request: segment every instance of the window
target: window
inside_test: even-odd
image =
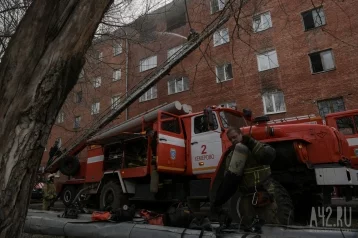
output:
[[[237,109],[237,105],[236,102],[227,102],[225,103],[221,103],[220,106],[226,108],[228,108],[236,110]]]
[[[121,69],[116,69],[118,70],[113,71],[113,81],[117,81],[117,80],[121,79]]]
[[[82,91],[79,91],[75,93],[75,103],[81,103],[82,99]]]
[[[63,138],[59,137],[55,140],[58,141],[58,147],[61,148],[62,144],[62,139]]]
[[[174,79],[168,81],[168,95],[177,93],[188,90],[189,88],[189,79],[186,77],[183,77]]]
[[[229,35],[228,28],[224,28],[224,29],[219,30],[214,33],[213,35],[214,47],[217,46],[224,44],[229,42]]]
[[[100,102],[94,102],[93,104],[92,102],[91,109],[91,115],[98,114],[100,109]]]
[[[342,97],[338,98],[336,98],[321,100],[317,102],[319,113],[322,118],[324,118],[326,114],[343,111],[345,110],[345,105]]]
[[[217,83],[230,80],[233,78],[232,67],[232,65],[230,64],[223,64],[225,65],[217,66],[216,67],[216,81]]]
[[[111,108],[113,109],[117,109],[120,104],[120,96],[113,96],[111,99]]]
[[[309,54],[311,66],[312,73],[315,73],[327,71],[334,69],[335,69],[335,65],[332,52],[331,50],[324,50],[326,51],[322,51]]]
[[[197,134],[206,132],[211,130],[208,127],[208,122],[205,118],[204,115],[202,115],[194,118],[194,133]],[[218,127],[218,123],[214,112],[213,115],[213,130],[216,130]]]
[[[182,45],[175,47],[168,50],[167,57],[168,59],[173,56],[173,55],[177,53],[177,51],[178,51],[184,46]],[[178,56],[176,55],[172,58],[174,59]]]
[[[226,0],[213,0],[209,1],[211,2],[211,13],[216,13],[214,12],[220,11],[224,8]]]
[[[149,57],[140,61],[140,72],[154,68],[157,66],[157,56],[152,56],[150,57]]]
[[[265,52],[267,53],[257,55],[258,66],[258,70],[261,71],[267,70],[279,67],[278,62],[276,50],[272,50],[274,51]]]
[[[74,124],[74,128],[79,128],[80,126],[81,117],[80,116],[76,116],[78,117],[75,117]]]
[[[265,93],[263,96],[264,113],[267,114],[279,113],[284,112],[286,111],[286,107],[285,105],[283,92],[272,92],[270,93]]]
[[[100,87],[101,85],[101,77],[98,77],[94,79],[93,82],[93,87],[96,88]]]
[[[156,85],[151,88],[145,93],[140,97],[139,101],[141,102],[143,101],[147,101],[152,99],[157,98],[157,87]]]
[[[272,24],[270,12],[267,12],[256,16],[254,16],[253,21],[253,31],[255,32],[259,32],[267,29],[273,26],[272,25]]]
[[[58,116],[57,117],[57,123],[63,123],[64,121],[64,113],[63,112],[59,112]]]
[[[116,56],[122,53],[122,45],[118,43],[115,43],[113,46],[113,56]]]
[[[336,121],[338,130],[343,134],[346,135],[350,135],[355,134],[357,133],[357,129],[353,120],[353,117],[349,116],[350,117],[346,117],[338,118]],[[355,119],[357,122],[358,116],[355,116]]]
[[[307,30],[319,27],[326,24],[326,21],[324,12],[322,6],[321,8],[317,8],[306,12],[302,13],[303,20],[304,22],[305,30]]]
[[[173,117],[169,115],[165,114],[161,114],[161,130],[162,130],[173,133],[179,134],[181,133],[180,122],[178,118],[177,117]]]

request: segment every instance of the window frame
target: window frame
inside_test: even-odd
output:
[[[92,102],[91,107],[91,115],[95,115],[99,114],[100,110],[100,102],[98,101],[94,101],[96,102]],[[97,111],[92,110],[95,108],[93,106],[98,104],[98,108]]]
[[[59,124],[63,123],[64,121],[64,112],[60,111],[58,114],[57,118],[56,119],[56,123]]]
[[[190,90],[189,89],[189,78],[184,76],[180,77],[179,77],[168,80],[167,84],[168,88],[168,95],[171,95],[186,91]],[[177,85],[177,81],[182,81],[183,85],[183,89],[180,91],[178,90]],[[175,85],[174,88],[174,92],[172,92],[170,91],[171,87],[170,87],[173,80]]]
[[[216,78],[216,82],[219,83],[225,82],[228,81],[233,80],[234,77],[233,74],[232,64],[230,63],[224,63],[226,64],[217,65],[215,68]],[[224,67],[224,75],[225,79],[221,81],[219,80],[218,73],[218,68],[220,67]],[[231,73],[232,77],[231,78],[227,78],[227,67],[224,66],[228,66],[226,65],[231,65]]]
[[[254,15],[252,20],[252,25],[253,29],[252,29],[254,33],[257,33],[265,31],[273,27],[271,12],[270,11],[267,11],[263,12],[259,14]],[[261,24],[262,22],[263,16],[266,15],[267,13],[270,17],[269,26],[267,28],[260,30],[256,30],[255,27],[255,18],[256,20],[259,16],[260,18],[260,25],[263,25]],[[257,28],[260,29],[260,28],[261,27]]]
[[[287,109],[285,100],[285,96],[283,92],[284,91],[273,91],[269,92],[265,92],[262,96],[263,106],[264,110],[264,114],[267,115],[283,113],[287,112]],[[273,97],[277,94],[282,94],[283,98],[283,102],[284,106],[285,109],[281,111],[277,111],[275,103],[275,97]],[[271,99],[271,102],[273,102],[273,107],[274,111],[272,112],[267,112],[267,108],[265,100],[265,96],[268,96],[266,95],[270,95]]]
[[[276,49],[271,49],[273,50],[264,51],[266,52],[256,54],[258,69],[259,72],[261,72],[274,69],[277,68],[279,68],[280,65],[279,64],[278,56],[277,51]],[[266,56],[267,59],[268,57],[269,68],[265,69],[262,69],[262,65],[260,63],[260,57],[263,57],[261,56]],[[272,63],[272,59],[270,62],[270,58],[271,57],[267,55],[273,52],[275,52],[276,58],[277,66],[271,67],[270,64],[271,61]]]
[[[101,87],[101,81],[102,81],[100,76],[98,77],[96,77],[93,81],[93,86],[94,88],[98,88]]]
[[[139,71],[142,72],[152,69],[157,67],[158,63],[158,59],[157,55],[152,55],[154,56],[151,56],[141,59],[139,63]],[[149,68],[144,68],[143,65],[143,61],[144,63],[147,59],[148,61],[152,58],[155,58],[155,62],[154,66],[150,66],[148,62],[147,67]]]
[[[114,70],[113,71],[113,75],[112,80],[113,82],[118,81],[122,79],[121,75],[122,77],[122,74],[121,69],[116,69]],[[118,79],[116,78],[117,74],[117,72],[119,72],[119,76]]]
[[[80,128],[81,116],[75,116],[74,119],[74,124],[73,128],[75,129]],[[78,125],[76,128],[76,119],[78,119]]]
[[[119,95],[113,95],[111,98],[111,109],[113,110],[117,109],[121,101],[120,98],[121,100],[121,96]],[[114,103],[114,98],[117,98],[116,101],[117,99],[117,103]]]
[[[328,48],[330,49],[326,49],[309,53],[308,55],[309,61],[310,66],[311,74],[318,74],[327,72],[331,71],[336,70],[336,63],[334,55],[332,48]],[[311,56],[316,54],[319,54],[322,67],[323,67],[323,70],[321,71],[314,72],[313,69],[312,60]],[[332,59],[333,67],[329,69],[324,69],[324,67],[322,55],[323,52],[330,52]]]
[[[214,0],[210,0],[210,13],[212,14],[222,11],[225,6],[227,2],[226,0]],[[218,10],[214,11],[213,8],[213,3],[214,1],[216,2],[218,6]],[[221,8],[220,7],[220,3],[218,2],[222,2],[223,1]]]
[[[331,98],[328,98],[320,100],[317,100],[317,107],[319,115],[323,118],[325,118],[325,115],[328,114],[336,112],[345,111],[346,109],[346,107],[345,102],[343,97],[335,97]],[[334,111],[330,110],[333,108],[334,110],[334,106],[333,104],[338,102],[341,102],[342,104],[342,110]],[[323,110],[327,107],[322,107],[324,106],[323,103],[325,103],[329,104],[328,106],[329,112],[325,113]],[[337,105],[339,106],[338,103]]]
[[[213,46],[215,47],[229,43],[230,43],[230,33],[228,28],[226,27],[219,29],[213,33]],[[224,42],[223,43],[224,39],[222,36],[223,34],[220,32],[227,31],[228,41]],[[216,43],[216,37],[220,37],[219,43]]]
[[[158,96],[158,94],[157,85],[152,86],[149,90],[148,90],[139,98],[139,102],[143,102],[152,100],[157,98]],[[151,90],[151,94],[149,95],[153,95],[154,94],[153,92],[155,88],[155,94],[156,95],[150,98],[148,98],[148,94]]]
[[[113,46],[113,55],[114,57],[119,55],[123,52],[123,48],[121,43],[114,43]],[[117,49],[119,49],[118,51],[117,53]]]
[[[303,23],[303,27],[305,32],[308,31],[312,30],[317,29],[326,25],[327,25],[327,17],[325,12],[323,6],[319,6],[319,7],[312,8],[303,12],[301,12],[302,21]],[[304,15],[307,14],[311,14],[313,19],[313,11],[318,10],[316,9],[321,9],[324,15],[324,24],[318,25],[320,26],[315,26],[311,28],[307,28],[305,22],[304,18],[305,19]],[[315,24],[314,18],[313,20],[313,24]]]

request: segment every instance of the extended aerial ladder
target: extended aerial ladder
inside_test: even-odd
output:
[[[141,97],[141,95],[147,91],[169,73],[171,69],[181,62],[184,58],[200,46],[200,44],[224,24],[228,21],[231,15],[231,11],[228,5],[222,10],[222,13],[215,19],[199,34],[197,33],[188,37],[188,41],[184,44],[182,48],[175,53],[166,61],[156,69],[152,71],[141,81],[133,88],[127,92],[123,99],[121,98],[121,102],[115,110],[108,109],[102,113],[101,117],[92,124],[79,136],[65,146],[65,150],[61,150],[61,155],[55,158],[50,162],[48,164],[44,171],[52,173],[57,172],[59,168],[59,161],[67,156],[75,156],[86,147],[86,141],[111,122],[135,101]]]

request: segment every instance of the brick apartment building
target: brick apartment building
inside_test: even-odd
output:
[[[274,119],[312,114],[324,116],[326,113],[358,108],[358,56],[357,52],[358,40],[358,1],[350,0],[338,2],[331,1],[285,0],[281,1],[271,0],[249,0],[240,12],[239,20],[231,19],[198,49],[188,56],[157,84],[132,105],[110,125],[118,124],[153,107],[178,100],[191,105],[194,111],[202,110],[206,105],[221,104],[236,105],[239,110],[250,108],[256,116],[267,114]],[[63,143],[75,136],[109,107],[115,107],[119,99],[153,69],[157,68],[185,42],[190,28],[200,32],[210,21],[219,16],[223,5],[220,0],[187,0],[185,5],[183,0],[174,0],[174,2],[158,9],[153,14],[140,18],[133,23],[115,32],[115,36],[104,37],[97,39],[87,57],[87,61],[82,75],[63,107],[53,128],[43,158],[43,163],[47,162],[49,149],[57,138]],[[86,155],[85,151],[81,157]]]

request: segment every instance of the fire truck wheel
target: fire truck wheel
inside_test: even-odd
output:
[[[77,190],[75,186],[67,186],[63,188],[61,199],[63,203],[65,206],[69,206],[71,204],[75,197],[77,193]]]
[[[277,210],[277,217],[280,223],[283,224],[288,225],[292,225],[294,221],[294,208],[293,203],[291,197],[288,192],[281,184],[274,180],[271,181],[274,185],[274,195],[278,209]],[[230,214],[234,221],[240,223],[241,221],[239,210],[239,208],[241,200],[241,194],[237,191],[231,199],[230,199],[228,203]]]
[[[121,186],[119,182],[115,181],[108,181],[103,187],[101,191],[100,198],[100,209],[103,210],[110,208],[113,209],[117,209],[128,203],[127,197],[124,195]]]
[[[78,158],[76,157],[71,156],[67,156],[60,161],[60,164],[59,169],[61,173],[67,176],[72,176],[76,174],[80,168],[80,163]]]

